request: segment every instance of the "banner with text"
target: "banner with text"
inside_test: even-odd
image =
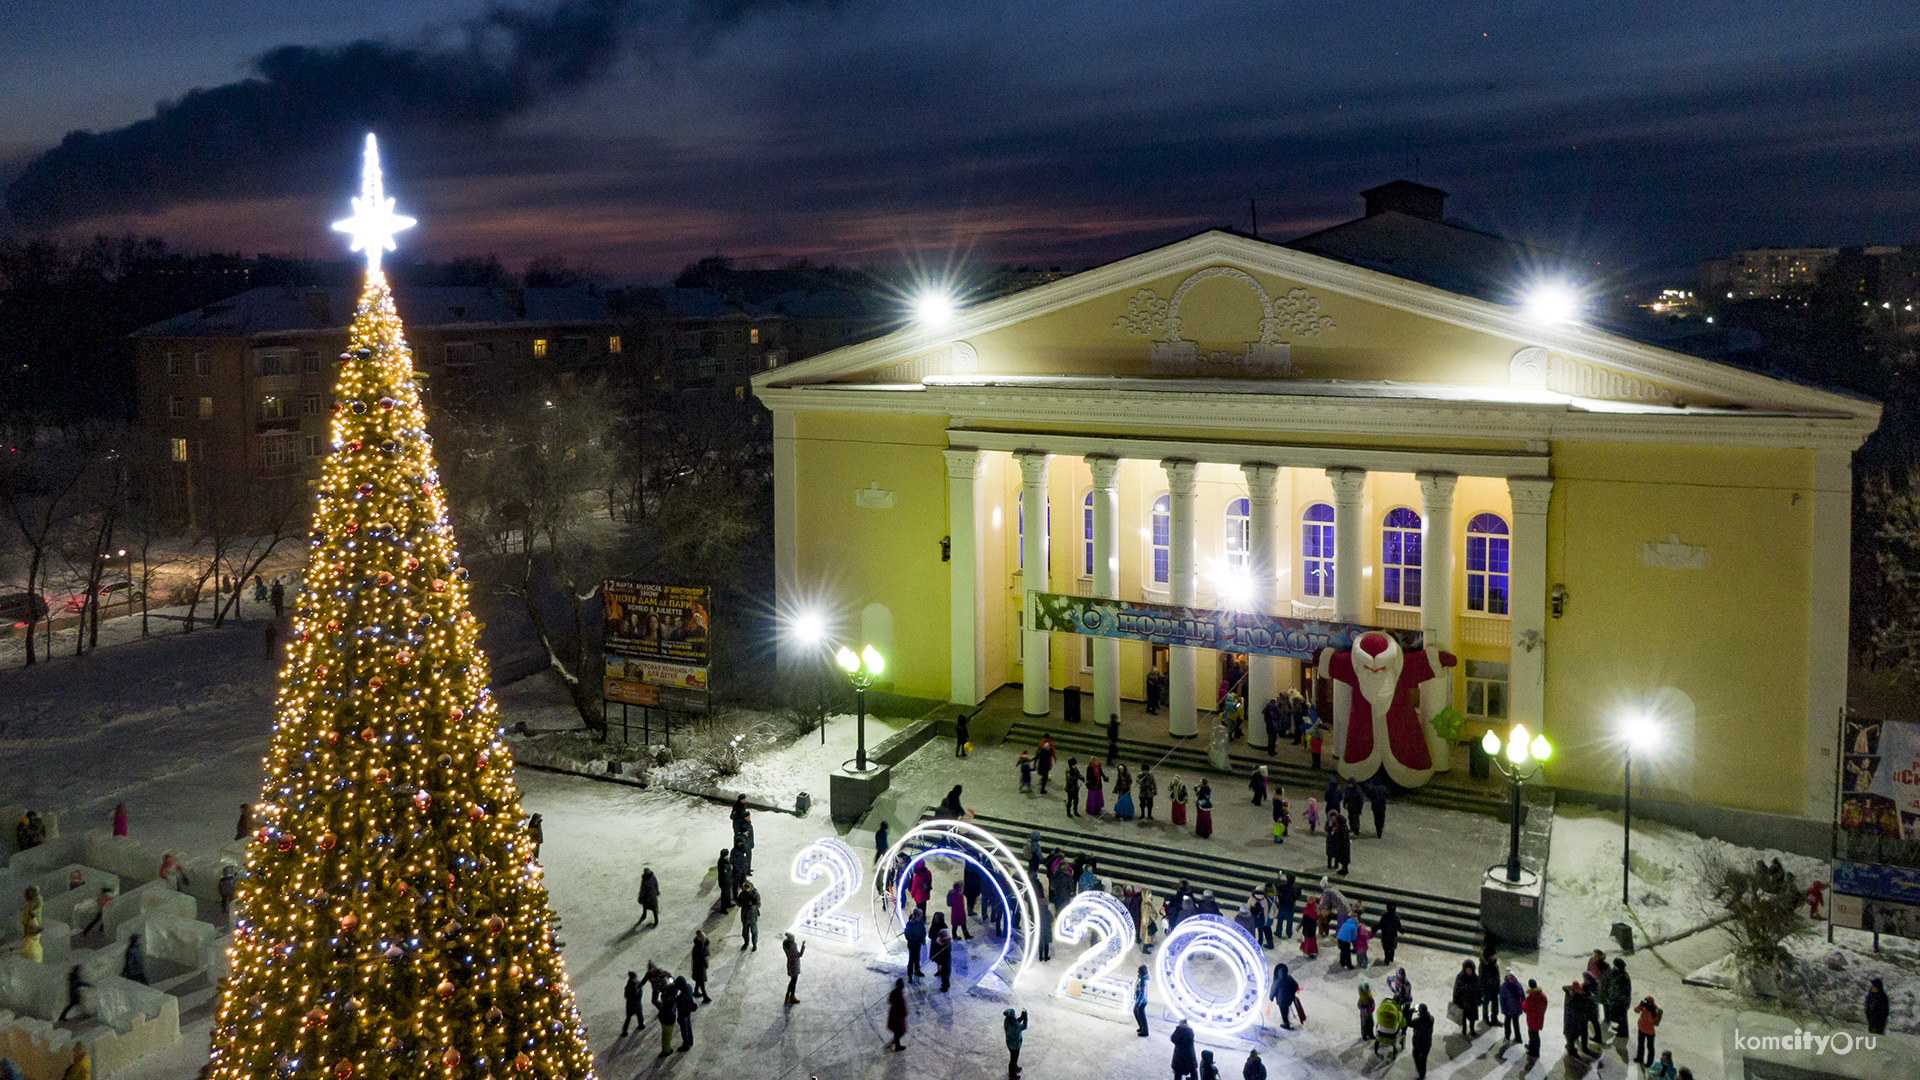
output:
[[[1389,629],[1342,622],[1289,618],[1269,614],[1208,609],[1037,592],[1033,596],[1032,626],[1039,630],[1269,656],[1311,660],[1322,649],[1346,650],[1360,634],[1376,630],[1396,638],[1406,652],[1424,647],[1421,631]]]
[[[1841,827],[1845,832],[1920,841],[1920,724],[1848,716],[1843,733],[1843,789]]]

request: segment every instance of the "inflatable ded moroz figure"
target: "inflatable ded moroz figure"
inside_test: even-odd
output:
[[[1449,748],[1433,727],[1432,719],[1451,703],[1451,668],[1457,664],[1456,656],[1432,647],[1409,653],[1392,634],[1373,631],[1359,635],[1349,651],[1322,650],[1317,661],[1323,695],[1331,688],[1330,701],[1323,699],[1322,708],[1330,705],[1333,718],[1332,737],[1328,744],[1340,776],[1365,782],[1384,771],[1389,779],[1403,788],[1421,787],[1435,772],[1450,769]]]

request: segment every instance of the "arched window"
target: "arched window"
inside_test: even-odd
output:
[[[1225,511],[1224,545],[1225,561],[1229,572],[1244,573],[1249,569],[1250,547],[1250,501],[1247,497],[1228,500]]]
[[[1155,585],[1166,586],[1170,581],[1171,529],[1170,506],[1170,495],[1162,494],[1152,501],[1150,512],[1150,534],[1152,573],[1152,580]]]
[[[1317,503],[1307,507],[1303,514],[1302,545],[1302,592],[1307,596],[1330,598],[1334,597],[1335,577],[1335,513],[1331,504]]]
[[[1478,514],[1469,521],[1467,528],[1466,610],[1493,615],[1509,615],[1509,530],[1506,522],[1496,514]]]
[[[1397,508],[1388,512],[1383,521],[1382,543],[1383,599],[1385,603],[1416,607],[1421,604],[1421,519],[1418,513],[1408,508]]]
[[[1083,498],[1082,515],[1083,551],[1083,561],[1082,576],[1093,577],[1095,552],[1094,543],[1094,493],[1090,488]]]

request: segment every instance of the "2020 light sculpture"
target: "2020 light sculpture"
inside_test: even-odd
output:
[[[925,820],[904,832],[878,864],[904,881],[919,863],[930,857],[947,857],[969,863],[982,871],[1007,916],[1008,933],[990,971],[998,971],[1005,964],[1011,969],[998,977],[1010,988],[1038,952],[1039,900],[1019,858],[987,830],[963,821],[948,819]],[[878,890],[874,894],[873,909],[876,925],[897,934],[906,921],[906,897],[903,889],[895,889],[890,911],[881,906],[884,902]],[[902,856],[912,852],[901,864]]]
[[[864,875],[851,849],[839,838],[829,837],[810,844],[796,856],[792,869],[792,880],[799,884],[809,884],[824,876],[829,879],[827,887],[801,908],[790,929],[795,933],[850,944],[858,943],[861,933],[860,917],[839,910],[859,887]]]
[[[421,391],[379,256],[411,221],[397,215],[383,190],[376,144],[369,135],[356,217],[343,224],[369,258],[366,282],[335,384],[332,450],[322,465],[308,567],[296,609],[244,879],[236,893],[240,910],[211,1039],[211,1076],[224,1080],[591,1080],[594,1063],[565,971],[505,744],[427,432]]]
[[[1056,986],[1056,994],[1066,999],[1082,1001],[1124,1014],[1130,1009],[1132,985],[1127,979],[1110,974],[1120,963],[1136,936],[1135,922],[1127,908],[1106,891],[1093,890],[1079,893],[1063,908],[1055,923],[1056,937],[1069,943],[1079,943],[1091,934],[1099,937],[1099,945],[1087,950],[1067,968]]]
[[[1184,917],[1165,937],[1153,972],[1164,999],[1196,1028],[1224,1035],[1237,1033],[1257,1020],[1268,994],[1271,977],[1266,967],[1265,955],[1252,935],[1239,925],[1221,916],[1198,914]],[[1233,992],[1215,996],[1198,985],[1187,970],[1192,958],[1207,954],[1224,962],[1233,981]]]

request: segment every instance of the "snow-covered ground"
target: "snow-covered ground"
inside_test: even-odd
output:
[[[787,865],[801,846],[835,831],[821,808],[808,818],[757,813],[756,881],[766,896],[763,949],[741,953],[735,916],[709,918],[713,857],[731,841],[725,808],[689,797],[525,770],[519,776],[527,810],[545,815],[544,869],[563,928],[569,970],[605,1077],[985,1077],[1005,1074],[999,1016],[1007,1004],[1033,1011],[1022,1062],[1031,1078],[1165,1076],[1172,1023],[1155,997],[1151,1039],[1136,1039],[1130,1023],[1087,1015],[1053,1001],[1050,989],[1079,949],[1067,947],[1018,981],[1011,1003],[922,984],[912,991],[907,1053],[885,1052],[884,996],[892,981],[861,956],[823,944],[809,945],[800,986],[801,1005],[785,1010],[779,932],[818,888],[790,882]],[[0,781],[12,799],[61,810],[65,828],[103,825],[115,801],[127,802],[136,835],[185,850],[211,850],[230,839],[238,803],[254,799],[272,712],[272,670],[255,625],[131,643],[0,677]],[[1567,807],[1556,831],[1545,941],[1537,953],[1503,956],[1504,968],[1540,982],[1554,997],[1542,1062],[1524,1074],[1517,1053],[1498,1061],[1490,1034],[1468,1042],[1442,1016],[1431,1064],[1434,1078],[1588,1076],[1587,1066],[1568,1070],[1558,1049],[1558,987],[1576,975],[1590,948],[1614,949],[1605,933],[1618,911],[1619,819]],[[1353,1004],[1361,979],[1382,987],[1387,971],[1343,972],[1325,958],[1303,963],[1295,946],[1285,943],[1268,958],[1294,963],[1309,1020],[1299,1032],[1259,1029],[1256,1042],[1275,1077],[1412,1076],[1410,1060],[1369,1070]],[[1720,1024],[1736,1010],[1756,1005],[1724,991],[1686,986],[1680,980],[1725,953],[1725,939],[1710,930],[1629,959],[1637,995],[1653,994],[1667,1010],[1661,1041],[1702,1080],[1722,1076]],[[695,1015],[696,1049],[659,1062],[657,1028],[618,1039],[624,973],[654,962],[683,973],[692,932],[703,925],[716,944],[711,1003]],[[954,781],[966,783],[968,804],[1031,815],[1054,810],[1013,792],[1011,749],[993,748],[956,763],[949,742],[937,740],[908,759],[893,775],[902,800],[935,802]],[[1694,840],[1684,832],[1636,826],[1636,906],[1642,939],[1701,921],[1682,896]],[[827,771],[851,753],[852,722],[835,718],[823,748],[813,734],[752,762],[731,783],[784,806],[803,788],[824,805]],[[1390,863],[1415,881],[1446,878],[1483,838],[1443,848],[1420,839],[1410,812],[1389,818],[1388,841],[1412,831],[1416,844],[1372,856],[1357,842],[1356,877]],[[1439,1015],[1462,956],[1407,947],[1401,954],[1417,996]],[[192,1018],[180,1047],[123,1074],[133,1080],[185,1080],[203,1063],[210,1020]],[[565,703],[550,684],[535,678],[502,690],[504,720],[565,720]],[[1243,794],[1221,791],[1221,835],[1208,843],[1155,833],[1153,841],[1242,854],[1257,830],[1236,818]],[[634,896],[642,866],[654,867],[664,888],[662,927],[637,929]],[[1237,1076],[1252,1042],[1202,1038],[1228,1076]],[[1912,1022],[1913,977],[1907,974],[1895,988],[1897,1022]],[[1626,1075],[1617,1043],[1603,1075]],[[870,849],[865,833],[845,836],[857,853]],[[1824,868],[1782,858],[1804,876]],[[870,743],[885,737],[881,725],[869,724]]]

